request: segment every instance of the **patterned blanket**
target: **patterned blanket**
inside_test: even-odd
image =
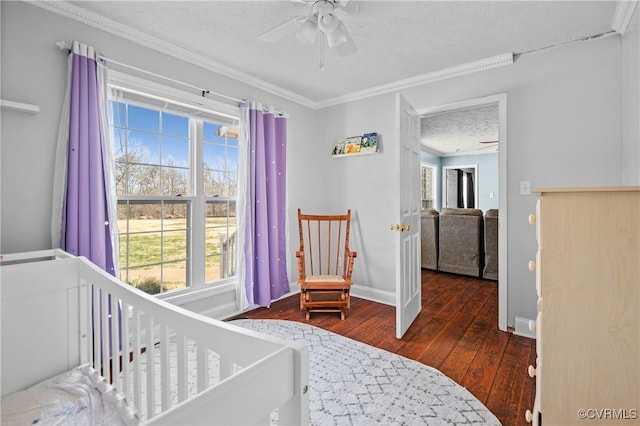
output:
[[[468,391],[437,370],[421,363],[368,345],[304,323],[281,320],[235,320],[233,324],[288,340],[307,342],[310,354],[310,376],[309,380],[310,418],[312,425],[371,425],[375,424],[392,425],[501,425],[496,417]]]

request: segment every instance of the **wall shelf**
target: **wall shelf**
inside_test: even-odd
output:
[[[5,109],[30,113],[37,113],[40,111],[40,107],[36,105],[29,104],[18,102],[2,99],[0,99],[0,108]]]
[[[374,132],[357,136],[353,136],[342,139],[335,143],[332,150],[332,157],[350,157],[369,154],[375,154],[378,150],[378,134]]]
[[[344,154],[332,154],[333,159],[334,158],[341,157],[354,157],[364,155],[374,154],[378,154],[380,152],[376,151],[363,151],[359,152]]]

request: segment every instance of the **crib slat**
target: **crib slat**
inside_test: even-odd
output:
[[[129,312],[129,304],[121,300],[121,306],[122,336],[121,340],[122,350],[122,376],[123,382],[121,391],[123,395],[129,395],[130,389],[131,388],[130,383],[131,378],[130,373],[130,353]]]
[[[100,308],[99,301],[100,299],[101,291],[96,285],[92,285],[91,293],[92,303],[92,322],[94,327],[92,335],[93,343],[93,366],[96,371],[101,372],[102,368],[101,358],[100,335],[101,337]]]
[[[170,368],[169,364],[170,360],[170,336],[169,329],[166,325],[162,325],[160,333],[161,339],[160,345],[161,363],[161,381],[160,385],[161,393],[161,411],[164,412],[170,407],[170,392],[171,388],[170,375]]]
[[[101,335],[101,350],[102,376],[109,382],[111,382],[110,377],[112,377],[112,370],[109,362],[110,354],[109,336],[108,307],[108,292],[100,290],[100,306],[101,304],[99,322],[100,326],[99,328]]]
[[[140,413],[141,411],[142,396],[141,381],[141,364],[140,360],[142,356],[141,325],[140,312],[138,308],[133,307],[133,325],[134,331],[133,354],[132,372],[133,374],[133,392],[132,396],[133,400],[133,404],[135,412]]]
[[[180,335],[176,343],[177,361],[177,371],[176,375],[177,383],[177,401],[179,403],[187,399],[187,346],[188,340],[185,335]]]
[[[224,380],[230,376],[234,373],[234,365],[228,357],[220,356],[219,365],[219,381]]]
[[[146,347],[146,380],[147,384],[146,388],[147,404],[147,419],[151,419],[155,414],[155,370],[154,366],[155,360],[154,331],[154,321],[152,317],[148,317],[147,327],[146,334],[147,332]]]
[[[199,393],[205,390],[208,386],[208,349],[198,342],[196,344],[197,352],[197,388]]]
[[[85,280],[81,280],[79,295],[79,316],[80,338],[81,338],[79,350],[80,356],[80,363],[83,364],[90,361],[91,347],[92,342],[89,331],[91,326],[89,308],[91,305],[88,296],[88,285]]]
[[[120,345],[119,306],[119,299],[113,295],[109,294],[108,299],[110,303],[110,311],[109,316],[110,320],[109,325],[109,333],[111,337],[111,375],[112,379],[111,382],[115,388],[119,391],[121,390],[120,370],[121,371]]]

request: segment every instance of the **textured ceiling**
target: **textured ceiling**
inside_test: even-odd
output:
[[[499,126],[498,103],[444,112],[421,117],[421,143],[429,148],[433,153],[443,155],[481,154],[498,152]]]
[[[327,48],[325,71],[319,70],[320,38],[312,45],[301,44],[293,33],[277,42],[269,43],[258,39],[259,35],[290,18],[307,15],[314,0],[256,1],[72,1],[38,2],[44,7],[155,48],[170,46],[169,53],[184,58],[193,58],[203,66],[245,81],[312,108],[318,108],[408,86],[428,75],[501,55],[520,54],[612,33],[623,15],[629,11],[628,2],[606,1],[350,1],[359,5],[359,13],[352,15],[343,13],[339,15],[359,49],[354,55],[340,57]],[[456,126],[453,117],[467,114],[451,113],[447,126],[467,130],[474,127],[482,127],[482,132],[474,135],[473,139],[495,140],[496,122],[480,122]],[[445,136],[441,131],[438,136],[443,150],[444,139],[463,139],[462,133]],[[466,112],[482,116],[482,111]],[[223,93],[225,88],[212,88]],[[462,122],[470,123],[468,115]]]

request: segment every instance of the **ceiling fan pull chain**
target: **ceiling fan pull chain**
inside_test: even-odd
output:
[[[321,32],[321,41],[320,60],[319,67],[322,72],[324,72],[325,68],[325,34]]]

